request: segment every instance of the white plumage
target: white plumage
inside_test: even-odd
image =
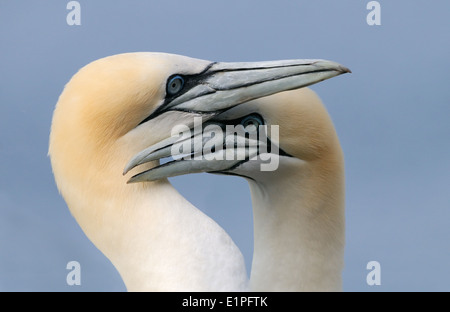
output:
[[[234,291],[253,290],[335,290],[339,288],[343,240],[343,186],[340,148],[332,125],[318,99],[306,90],[272,95],[286,90],[299,88],[349,71],[334,62],[311,60],[253,63],[213,63],[175,55],[155,53],[130,53],[105,58],[94,62],[81,69],[65,87],[54,112],[49,151],[56,182],[72,213],[88,237],[112,261],[130,291]],[[233,169],[232,173],[255,177],[251,185],[255,219],[255,254],[249,287],[242,254],[220,226],[185,200],[164,177],[152,178],[150,174],[142,172],[158,166],[158,161],[148,158],[129,163],[135,156],[169,137],[174,126],[181,123],[191,125],[194,116],[215,122],[227,114],[236,113],[241,109],[259,112],[269,123],[284,122],[296,114],[309,124],[310,140],[305,139],[301,124],[293,123],[287,131],[280,129],[280,147],[292,156],[280,165],[280,171],[268,179],[244,164]],[[302,203],[299,209],[285,200],[287,195]],[[127,183],[130,177],[137,174],[140,183]],[[308,117],[318,117],[319,123],[308,123]],[[218,171],[227,172],[222,163],[216,163]],[[298,176],[292,173],[293,168],[300,170]],[[269,185],[270,181],[279,183],[274,187]],[[322,231],[315,231],[321,226],[326,226]],[[177,175],[196,171],[186,170]],[[121,175],[125,166],[127,175]]]

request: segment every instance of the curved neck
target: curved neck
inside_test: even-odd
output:
[[[129,291],[244,291],[247,287],[248,281],[243,256],[235,244],[223,229],[211,219],[196,208],[177,192],[167,180],[153,183],[126,184],[124,178],[113,181],[104,177],[106,182],[97,181],[96,188],[91,187],[80,196],[78,191],[69,196],[65,196],[71,211],[88,237],[109,259],[119,272]]]
[[[280,166],[280,171],[275,178],[262,183],[250,182],[254,214],[254,252],[250,283],[251,291],[338,291],[342,289],[342,275],[345,238],[344,201],[344,183],[343,162],[338,157],[333,159],[323,159],[312,162],[304,162],[297,159],[288,160],[294,163],[298,170],[287,169],[283,170]]]
[[[192,205],[177,192],[167,180],[134,184],[126,184],[128,178],[139,170],[145,170],[157,163],[148,163],[122,177],[122,169],[130,158],[143,147],[138,144],[131,145],[127,142],[142,142],[134,138],[125,137],[110,146],[100,149],[88,144],[70,145],[70,149],[61,144],[53,144],[51,149],[52,165],[58,186],[73,215],[87,236],[109,259],[119,272],[129,291],[240,291],[247,287],[248,280],[242,254],[230,238],[220,226]],[[128,136],[137,136],[136,131],[131,131]],[[53,135],[51,142],[56,141]]]

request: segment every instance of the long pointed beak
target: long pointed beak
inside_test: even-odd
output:
[[[259,151],[259,147],[268,142],[263,141],[259,141],[256,137],[252,138],[247,137],[250,133],[247,131],[227,133],[224,131],[225,125],[218,122],[214,122],[201,127],[201,129],[191,129],[190,134],[178,140],[174,144],[174,140],[165,140],[146,149],[134,157],[125,170],[131,170],[134,166],[156,160],[172,157],[176,160],[164,164],[138,174],[129,179],[128,183],[132,183],[158,180],[164,178],[193,173],[210,172],[219,173],[227,171],[232,168],[257,156]],[[186,147],[187,142],[188,152],[184,154],[178,154],[180,146]],[[203,149],[205,143],[216,148],[212,151],[207,151]],[[231,145],[232,149],[228,150]],[[231,155],[227,153],[231,151]]]
[[[285,61],[256,62],[246,63],[212,63],[203,73],[185,77],[187,90],[164,104],[153,113],[154,116],[170,110],[185,111],[191,113],[200,113],[206,115],[210,114],[215,115],[240,104],[262,97],[289,90],[305,87],[344,73],[351,73],[349,69],[335,62],[324,60],[289,60]]]
[[[250,63],[211,63],[201,74],[184,76],[185,84],[184,89],[178,94],[169,98],[143,122],[148,121],[167,111],[179,111],[202,115],[205,121],[231,108],[249,101],[281,92],[305,87],[342,74],[351,72],[349,69],[335,62],[324,60],[288,60],[286,61],[254,62]],[[140,165],[155,159],[155,151],[162,150],[161,157],[167,156],[167,148],[176,142],[176,138],[168,136],[168,138],[138,153],[126,166],[123,174]],[[202,164],[198,163],[185,162],[194,169],[189,171],[199,171]],[[169,171],[161,170],[161,174],[157,178],[163,178],[168,176]],[[141,175],[140,179],[132,178],[129,182],[145,181],[145,177]],[[181,175],[183,170],[178,167],[177,172]]]

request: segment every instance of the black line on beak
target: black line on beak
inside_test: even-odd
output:
[[[201,73],[190,75],[176,74],[172,75],[167,79],[166,84],[175,76],[181,76],[184,80],[184,86],[181,91],[174,95],[166,94],[166,96],[163,104],[161,105],[147,117],[138,124],[138,126],[147,122],[170,110],[177,111],[200,114],[217,115],[229,109],[228,108],[220,111],[214,112],[191,111],[184,109],[178,109],[174,107],[168,110],[167,107],[172,101],[181,96],[196,86],[203,84],[205,84],[208,78],[218,73],[227,72],[249,71],[292,67],[305,66],[311,66],[313,63],[285,65],[266,67],[232,68],[227,69],[227,68],[215,70],[209,70],[218,62],[211,62]],[[200,95],[197,97],[205,96],[220,91],[227,91],[247,87],[271,81],[314,73],[334,71],[330,69],[319,69],[306,72],[279,77],[275,78],[265,79],[233,87],[223,88],[217,88],[206,93]]]

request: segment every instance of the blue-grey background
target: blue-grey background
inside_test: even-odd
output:
[[[52,112],[64,85],[79,68],[96,59],[117,53],[137,51],[155,51],[175,53],[216,61],[255,61],[300,58],[322,58],[337,61],[352,69],[353,74],[341,76],[313,86],[327,106],[336,126],[346,157],[346,199],[347,237],[344,291],[450,291],[450,91],[449,82],[450,60],[450,2],[446,0],[425,1],[381,0],[381,26],[368,26],[366,22],[368,0],[340,0],[302,1],[298,0],[142,1],[81,1],[81,26],[69,26],[66,22],[68,0],[34,1],[0,0],[0,291],[122,291],[126,289],[111,263],[88,240],[70,214],[54,183],[47,151]],[[249,190],[246,182],[238,178],[200,174],[171,179],[172,183],[191,201],[225,228],[243,252],[249,271],[252,257],[252,217]],[[82,285],[69,287],[66,283],[66,264],[72,259],[81,263]],[[367,263],[373,259],[381,263],[381,286],[366,285]]]

